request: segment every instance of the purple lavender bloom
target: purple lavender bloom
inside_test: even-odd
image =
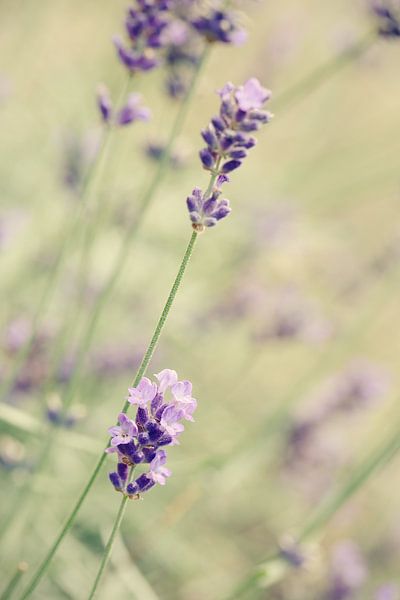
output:
[[[150,117],[150,112],[148,108],[140,106],[141,96],[138,94],[134,93],[129,95],[127,102],[121,109],[116,116],[116,120],[117,124],[121,126],[126,125],[138,120],[147,121]]]
[[[137,404],[141,407],[146,407],[149,401],[150,403],[157,394],[157,385],[151,382],[147,377],[143,377],[136,388],[128,388],[129,396],[128,401],[132,404]]]
[[[160,63],[155,51],[163,47],[162,36],[163,32],[168,23],[168,14],[169,2],[162,0],[137,0],[134,6],[128,9],[125,25],[129,46],[127,47],[118,36],[114,38],[114,42],[119,58],[122,63],[130,72],[147,71],[156,67]]]
[[[170,369],[165,369],[156,375],[158,384],[143,376],[137,387],[129,388],[129,402],[137,406],[135,421],[129,419],[125,413],[120,413],[118,419],[119,425],[112,427],[108,430],[112,437],[110,447],[106,449],[106,453],[115,453],[118,457],[117,471],[109,474],[110,481],[116,490],[132,498],[136,498],[142,493],[148,490],[156,484],[164,485],[171,472],[165,467],[167,456],[162,447],[178,444],[178,435],[185,429],[180,420],[185,419],[193,421],[192,415],[198,404],[192,396],[192,385],[188,380],[178,381],[177,373]],[[129,481],[133,469],[139,464],[149,464],[149,471],[142,473],[133,482]],[[165,396],[168,392],[171,397],[170,402],[166,401]]]
[[[115,426],[111,427],[108,431],[112,437],[111,442],[111,446],[117,446],[121,444],[126,444],[132,441],[134,437],[138,436],[138,430],[137,426],[134,421],[130,420],[125,413],[120,413],[118,417],[119,426]]]
[[[220,220],[228,215],[230,211],[229,201],[225,199],[219,200],[222,184],[228,181],[227,174],[240,167],[249,149],[255,145],[256,141],[249,133],[258,130],[263,123],[267,123],[273,115],[260,109],[272,94],[262,86],[256,78],[251,78],[242,86],[235,87],[232,83],[228,83],[218,92],[221,99],[220,111],[218,116],[212,118],[207,128],[200,132],[207,146],[200,150],[199,156],[204,168],[212,172],[217,178],[210,197],[205,198],[199,188],[195,188],[192,193],[187,199],[187,205],[193,228],[198,231],[202,231],[207,227],[212,227]]]
[[[400,37],[400,4],[399,0],[375,0],[372,5],[372,10],[378,20],[378,32],[382,37],[391,38]]]
[[[229,203],[229,200],[225,199],[218,200],[221,193],[219,189],[215,188],[210,197],[205,198],[200,188],[194,188],[191,195],[187,199],[187,205],[193,229],[200,232],[206,228],[215,226],[218,221],[228,216],[231,211]]]
[[[99,84],[97,92],[97,104],[103,120],[106,124],[110,121],[112,113],[112,104],[110,96],[109,91],[105,85]]]
[[[233,14],[226,10],[214,10],[213,8],[207,16],[202,16],[192,21],[192,25],[208,42],[212,43],[216,42],[229,43],[236,45],[242,44],[246,39],[246,32],[237,25],[236,20]]]
[[[326,600],[346,600],[352,597],[354,593],[360,590],[366,579],[367,575],[367,569],[363,558],[357,545],[350,541],[344,541],[335,547],[332,559],[331,570],[330,585],[326,596]]]

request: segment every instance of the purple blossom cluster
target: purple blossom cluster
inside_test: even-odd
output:
[[[117,470],[109,474],[110,481],[116,490],[132,498],[148,490],[156,484],[164,485],[171,473],[165,466],[167,458],[164,446],[179,444],[178,436],[185,429],[182,420],[194,421],[193,414],[197,406],[197,402],[192,396],[192,385],[188,380],[178,381],[177,373],[170,369],[165,369],[156,375],[158,383],[153,382],[146,377],[142,378],[137,387],[129,388],[128,403],[137,406],[136,419],[132,420],[124,413],[120,413],[118,417],[119,424],[110,428],[111,442],[110,447],[105,450],[109,453],[117,453],[118,457]],[[131,481],[135,467],[140,464],[148,464],[150,469]],[[170,402],[166,401],[167,392],[171,397]]]
[[[168,23],[168,12],[171,5],[170,0],[136,0],[134,5],[128,9],[125,21],[125,28],[128,40],[126,45],[119,36],[115,36],[113,40],[121,63],[132,73],[143,71],[148,71],[156,67],[159,63],[159,59],[156,51],[162,47],[162,34]]]
[[[141,106],[141,94],[133,93],[129,95],[125,104],[117,111],[114,110],[108,89],[103,85],[98,86],[97,101],[98,106],[103,122],[110,124],[112,123],[118,126],[125,126],[136,121],[148,121],[150,117],[150,111],[148,108]]]
[[[199,188],[195,188],[192,193],[187,199],[187,205],[193,228],[199,231],[212,226],[230,213],[229,201],[225,199],[219,200],[222,184],[229,181],[227,174],[240,167],[249,149],[256,145],[256,138],[251,134],[259,129],[261,125],[270,121],[272,115],[262,109],[263,104],[270,98],[270,92],[261,86],[260,82],[255,78],[251,78],[243,86],[235,86],[231,83],[227,83],[218,93],[221,99],[219,115],[212,118],[207,128],[202,131],[202,136],[207,145],[199,154],[204,168],[214,174],[216,182],[212,189],[210,194],[203,194]]]
[[[391,38],[400,37],[400,4],[399,0],[376,0],[372,6],[372,10],[377,17],[379,22],[378,32],[380,36]]]

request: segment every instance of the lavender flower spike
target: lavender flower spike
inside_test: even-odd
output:
[[[262,87],[259,81],[255,78],[251,78],[243,86],[236,86],[229,82],[218,92],[221,99],[219,115],[212,118],[208,126],[201,133],[206,145],[199,153],[200,159],[205,169],[210,171],[213,175],[215,183],[209,196],[205,197],[201,190],[196,187],[186,201],[192,226],[196,231],[202,231],[206,228],[214,226],[229,214],[231,210],[228,199],[220,199],[222,185],[229,180],[227,174],[240,167],[249,150],[256,144],[256,140],[251,134],[259,129],[261,125],[270,122],[272,114],[261,109],[271,95],[270,91]]]
[[[192,415],[197,406],[197,402],[192,396],[192,385],[188,380],[179,381],[177,373],[170,369],[165,369],[156,375],[158,384],[146,377],[142,378],[137,386],[129,389],[128,401],[132,404],[137,406],[135,421],[129,419],[125,413],[121,413],[118,417],[119,425],[113,426],[108,430],[112,437],[110,447],[105,450],[108,454],[116,454],[118,459],[117,470],[109,473],[109,478],[115,490],[130,498],[135,498],[152,488],[156,484],[164,485],[171,472],[165,467],[167,456],[164,447],[179,444],[178,437],[184,429],[181,419],[193,421]],[[135,466],[149,464],[149,469],[138,476],[134,481],[130,481]],[[165,396],[170,395],[170,402]]]

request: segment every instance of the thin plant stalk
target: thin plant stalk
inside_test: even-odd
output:
[[[193,251],[194,246],[198,236],[197,232],[193,231],[188,244],[177,274],[150,342],[134,380],[133,387],[137,386],[140,380],[145,373],[155,350],[164,326],[183,278],[187,266]],[[79,498],[56,539],[42,562],[37,569],[26,589],[21,596],[21,600],[28,598],[36,588],[49,566],[51,561],[72,525],[83,503],[99,473],[107,455],[103,451]],[[122,412],[126,412],[129,406],[129,402],[125,401]]]
[[[94,180],[98,173],[110,141],[112,128],[107,126],[103,131],[99,149],[94,159],[88,168],[81,187],[79,195],[79,205],[75,213],[75,218],[73,219],[64,236],[59,250],[55,260],[52,265],[45,285],[41,295],[32,320],[31,331],[30,335],[26,343],[21,349],[16,358],[13,368],[9,374],[4,380],[0,388],[0,398],[3,399],[7,397],[13,388],[17,377],[31,350],[38,331],[41,317],[49,302],[53,291],[56,285],[58,277],[64,262],[81,226],[83,217],[87,209],[88,199]],[[130,76],[124,84],[119,98],[124,96],[130,80]]]

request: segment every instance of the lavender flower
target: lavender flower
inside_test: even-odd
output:
[[[130,94],[126,103],[121,109],[118,113],[116,117],[116,123],[121,126],[126,125],[138,120],[147,121],[150,117],[150,112],[148,108],[140,106],[141,96],[138,94],[134,93]]]
[[[134,437],[137,437],[138,433],[138,429],[136,423],[128,418],[125,413],[120,413],[118,417],[118,421],[120,425],[111,427],[108,431],[112,437],[111,442],[111,446],[117,446],[121,444],[126,444],[132,441]]]
[[[107,123],[110,121],[112,113],[112,103],[109,92],[108,88],[103,84],[99,84],[97,92],[97,104],[102,117],[103,121]]]
[[[232,12],[225,10],[216,10],[212,9],[207,16],[202,16],[192,21],[192,26],[205,37],[208,42],[213,43],[215,42],[230,43],[237,45],[242,44],[246,38],[246,32],[237,25],[235,17]]]
[[[377,0],[372,4],[372,9],[379,21],[378,32],[382,37],[391,38],[400,37],[400,4],[399,0]]]
[[[330,584],[328,592],[326,596],[326,600],[345,600],[353,596],[353,594],[361,588],[367,576],[367,569],[363,558],[357,545],[350,541],[344,541],[336,546],[332,558]]]
[[[192,385],[188,380],[178,381],[177,373],[170,369],[165,369],[156,375],[158,384],[146,377],[142,378],[137,386],[129,389],[128,401],[132,404],[137,406],[135,421],[129,419],[125,413],[121,413],[118,417],[119,425],[113,426],[108,430],[112,437],[110,447],[106,449],[106,453],[116,453],[118,457],[117,470],[109,474],[109,479],[116,490],[132,498],[136,498],[140,494],[148,490],[156,484],[164,485],[171,472],[165,467],[167,456],[162,447],[178,444],[178,436],[185,429],[180,420],[185,419],[193,421],[192,415],[198,404],[192,396]],[[139,475],[135,480],[131,482],[133,470],[140,464],[149,464],[149,470]],[[166,401],[165,395],[170,393],[170,402]]]
[[[263,123],[268,123],[272,115],[260,109],[270,97],[270,92],[261,86],[260,82],[256,78],[251,78],[242,86],[235,87],[232,83],[228,83],[218,92],[221,98],[221,103],[219,115],[211,119],[209,126],[202,131],[202,136],[207,145],[199,154],[204,168],[212,172],[215,178],[215,183],[209,195],[203,194],[201,190],[196,187],[187,199],[187,205],[193,228],[198,231],[202,231],[207,227],[212,227],[220,220],[226,217],[230,211],[229,200],[220,198],[222,184],[229,181],[227,174],[241,166],[243,160],[247,155],[247,151],[256,144],[256,139],[248,133],[258,130]]]
[[[134,6],[130,7],[128,10],[125,22],[125,27],[128,38],[128,45],[125,45],[121,38],[117,36],[113,40],[121,63],[132,73],[151,70],[159,64],[159,60],[156,54],[156,49],[162,48],[162,33],[168,23],[168,17],[167,13],[170,3],[166,0],[137,0]]]

